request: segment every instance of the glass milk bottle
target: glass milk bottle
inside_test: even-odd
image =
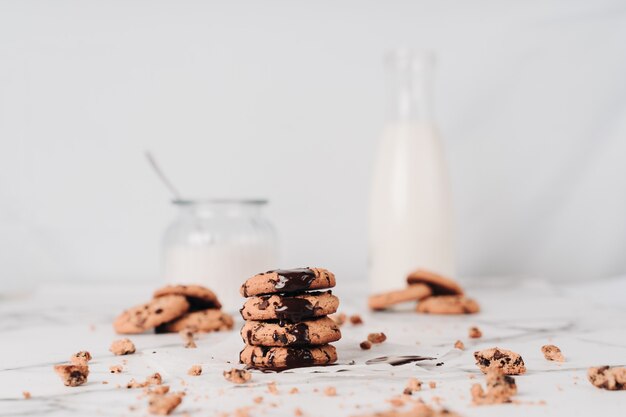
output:
[[[414,269],[424,269],[447,276],[454,276],[454,262],[452,216],[450,188],[442,141],[433,118],[432,81],[434,58],[432,53],[424,52],[418,53],[406,50],[395,50],[386,56],[386,70],[388,81],[388,113],[386,123],[376,156],[372,183],[369,219],[369,272],[370,288],[372,292],[381,292],[406,287],[406,275]]]

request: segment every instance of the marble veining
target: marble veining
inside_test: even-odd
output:
[[[345,324],[342,328],[343,338],[336,344],[340,359],[336,366],[292,370],[278,374],[255,372],[249,385],[237,386],[224,380],[222,372],[234,366],[243,343],[237,331],[200,335],[197,341],[198,349],[185,349],[178,335],[143,334],[131,337],[139,349],[135,355],[115,357],[107,349],[116,337],[110,323],[119,311],[150,296],[151,287],[92,286],[72,286],[44,287],[26,297],[0,299],[0,416],[147,416],[147,400],[140,389],[128,389],[124,387],[131,378],[141,380],[151,373],[159,371],[173,390],[188,393],[174,415],[208,416],[232,413],[239,407],[249,407],[250,416],[293,416],[297,407],[307,416],[355,416],[390,409],[389,399],[402,393],[407,380],[412,377],[437,383],[437,389],[427,387],[413,396],[453,410],[464,416],[567,416],[585,414],[622,415],[626,392],[607,392],[594,387],[585,379],[588,366],[626,365],[626,306],[620,301],[626,292],[626,278],[559,288],[545,284],[520,286],[470,287],[467,292],[481,303],[483,311],[479,315],[454,317],[417,315],[408,307],[397,312],[369,313],[365,307],[365,294],[361,286],[339,285],[335,292],[342,301],[340,312],[362,315],[364,325]],[[482,375],[474,364],[473,351],[494,345],[513,350],[522,355],[529,371],[516,379],[519,391],[516,404],[477,407],[471,405],[470,388],[473,383],[482,381]],[[88,384],[74,388],[64,387],[52,369],[53,365],[67,360],[71,354],[80,350],[89,350],[93,356]],[[436,359],[396,366],[381,363],[366,366],[366,361],[382,356],[427,355]],[[558,344],[567,359],[562,364],[545,361],[539,348],[546,343]],[[388,340],[366,352],[357,346],[369,332],[386,332]],[[466,330],[475,324],[484,332],[482,339],[468,339]],[[203,374],[197,377],[187,376],[187,370],[196,363],[203,366]],[[125,358],[127,363],[122,374],[109,374],[109,366],[122,363]],[[269,381],[276,382],[280,395],[274,395],[266,390]],[[322,394],[326,386],[335,386],[338,396],[330,397]],[[466,349],[462,351],[452,348],[457,338],[465,343]],[[264,397],[262,404],[253,404],[253,397]],[[30,391],[32,398],[25,400],[21,391]],[[288,394],[292,387],[300,389],[298,394]],[[239,317],[236,328],[243,324]]]

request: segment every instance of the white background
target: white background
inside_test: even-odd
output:
[[[573,1],[264,1],[222,2],[192,1],[0,1],[0,280],[0,287],[27,286],[45,280],[158,280],[160,234],[176,212],[168,203],[169,196],[148,169],[141,152],[151,148],[176,184],[188,195],[207,197],[268,197],[272,202],[268,211],[281,237],[283,266],[316,265],[329,267],[346,279],[366,279],[366,208],[371,166],[384,115],[382,54],[398,44],[437,50],[437,116],[445,141],[453,178],[460,274],[466,276],[549,277],[556,280],[596,278],[626,273],[626,5],[619,0]]]

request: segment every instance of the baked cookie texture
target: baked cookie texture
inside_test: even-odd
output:
[[[328,345],[294,348],[296,347],[278,347],[256,346],[246,345],[240,353],[240,361],[243,363],[253,367],[275,369],[300,367],[331,364],[337,360],[336,350],[332,345]]]
[[[316,319],[311,319],[296,323],[287,323],[281,324],[277,322],[246,321],[241,330],[241,335],[244,342],[249,345],[258,346],[293,346],[322,345],[339,340],[342,336],[338,325],[330,317],[323,317]]]
[[[331,364],[337,360],[336,349],[328,343],[340,340],[341,334],[338,324],[327,315],[337,312],[339,301],[329,289],[336,285],[334,273],[322,268],[298,268],[289,270],[276,270],[258,274],[248,279],[241,287],[241,294],[248,298],[240,312],[246,322],[241,330],[242,339],[246,345],[240,354],[240,362],[252,367],[278,369]]]
[[[125,311],[116,318],[113,324],[114,330],[121,334],[132,334],[141,333],[154,329],[157,333],[176,332],[186,329],[196,332],[207,332],[233,329],[234,322],[231,316],[221,311],[221,304],[215,293],[209,289],[200,285],[168,285],[156,290],[153,294],[153,299],[146,303],[131,308]]]
[[[407,278],[407,282],[409,285],[420,284],[425,284],[431,288],[433,295],[462,295],[464,292],[461,286],[453,280],[442,275],[422,269],[418,269],[409,274]]]
[[[168,285],[158,289],[154,292],[153,297],[156,298],[168,295],[181,295],[185,297],[190,306],[189,311],[195,311],[209,309],[219,309],[222,307],[215,293],[208,288],[198,285]]]
[[[502,371],[503,375],[518,375],[526,373],[526,368],[522,357],[518,354],[509,350],[494,347],[489,349],[474,352],[474,356],[476,360],[477,365],[483,373],[487,374],[492,368],[496,368]]]
[[[323,268],[299,268],[287,270],[278,269],[255,275],[247,280],[240,288],[240,292],[243,297],[248,297],[256,295],[270,294],[283,293],[281,294],[321,289],[331,288],[335,286],[335,277],[333,273]]]
[[[419,301],[427,298],[432,295],[432,291],[429,286],[417,283],[419,284],[410,285],[406,288],[399,290],[373,295],[368,298],[368,305],[371,310],[384,310],[394,305],[410,301]]]
[[[115,330],[121,334],[131,334],[142,333],[157,326],[175,319],[179,317],[189,310],[189,305],[184,296],[178,295],[169,295],[157,298],[145,303],[134,307],[125,311],[117,317],[113,324]]]
[[[474,314],[480,312],[480,305],[474,300],[464,296],[454,295],[448,295],[446,296],[436,296],[430,297],[420,302],[417,306],[416,310],[421,313],[434,314],[452,314],[456,315],[461,314]]]
[[[336,312],[339,305],[339,301],[337,297],[333,295],[331,291],[315,292],[292,295],[288,294],[284,295],[279,294],[259,296],[255,296],[248,299],[240,311],[244,320],[279,320],[283,322],[288,322],[295,323],[309,318],[325,316]]]
[[[588,379],[591,383],[593,385],[599,388],[607,390],[626,390],[626,367],[617,367],[603,366],[601,367],[592,367],[588,369]]]

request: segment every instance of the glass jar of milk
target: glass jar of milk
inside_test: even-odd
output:
[[[175,200],[174,204],[179,210],[177,218],[170,224],[165,233],[163,244],[163,273],[167,283],[198,284],[206,286],[215,292],[226,310],[231,312],[240,309],[242,302],[238,287],[250,276],[276,267],[277,257],[277,241],[275,231],[272,225],[263,215],[263,208],[268,202],[264,200]]]

